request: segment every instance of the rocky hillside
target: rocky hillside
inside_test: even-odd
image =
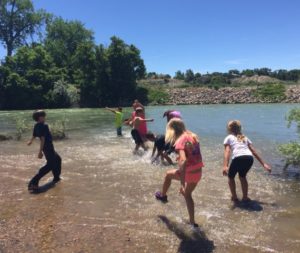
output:
[[[265,98],[261,98],[255,95],[255,87],[241,87],[237,88],[231,87],[221,88],[217,90],[208,88],[198,88],[194,87],[188,88],[171,88],[166,90],[169,94],[169,99],[168,104],[226,104],[249,103],[269,103],[273,102],[286,103],[300,103],[300,86],[288,86],[285,93],[285,98],[280,99],[276,100],[269,100]]]

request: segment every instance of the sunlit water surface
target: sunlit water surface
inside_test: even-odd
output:
[[[54,187],[40,194],[29,194],[26,189],[27,183],[44,161],[37,160],[38,141],[31,147],[26,146],[25,141],[31,134],[27,133],[21,141],[6,141],[0,143],[0,252],[171,252],[299,252],[300,242],[300,192],[299,169],[293,168],[283,169],[284,162],[277,150],[278,144],[297,139],[296,126],[287,129],[285,119],[286,112],[297,105],[213,105],[209,106],[183,106],[177,107],[182,113],[188,128],[200,135],[205,167],[202,179],[194,193],[196,209],[196,219],[200,225],[200,230],[192,230],[187,224],[187,212],[184,200],[178,193],[179,184],[175,181],[169,192],[169,203],[164,205],[156,201],[153,195],[156,190],[160,189],[165,171],[171,167],[150,164],[150,152],[134,156],[132,152],[134,145],[130,138],[130,129],[124,127],[125,137],[116,138],[113,123],[113,115],[101,109],[48,110],[49,125],[56,119],[68,118],[67,127],[68,140],[55,142],[56,149],[63,158],[63,181]],[[226,178],[221,175],[223,143],[226,123],[230,119],[240,119],[244,126],[244,131],[251,139],[256,147],[273,167],[273,174],[267,175],[257,162],[249,174],[249,195],[254,201],[251,205],[234,207],[230,202],[230,196]],[[21,117],[30,120],[30,111],[0,112],[0,132],[13,133],[15,129],[14,118]],[[149,126],[150,131],[163,134],[166,122],[161,116],[168,107],[147,107],[147,117],[156,119]],[[52,179],[50,174],[41,183],[41,185]],[[238,184],[239,196],[241,191]]]

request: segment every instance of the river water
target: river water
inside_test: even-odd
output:
[[[285,114],[297,105],[273,105],[226,105],[180,106],[175,108],[180,110],[189,129],[200,135],[205,168],[202,179],[194,193],[196,219],[200,226],[200,230],[193,230],[186,224],[188,216],[184,200],[178,193],[179,183],[174,182],[169,193],[169,203],[164,205],[154,199],[154,192],[160,189],[165,171],[171,167],[160,165],[151,165],[149,161],[150,153],[132,154],[134,145],[130,138],[130,129],[124,127],[125,137],[117,138],[114,130],[112,114],[101,109],[84,109],[48,110],[50,126],[54,120],[66,118],[68,139],[55,142],[56,149],[63,159],[63,181],[39,194],[28,194],[27,183],[44,161],[37,159],[38,141],[30,147],[26,147],[25,140],[30,137],[30,132],[26,133],[21,141],[6,141],[0,143],[0,252],[159,252],[188,252],[299,252],[300,242],[300,189],[299,170],[295,168],[283,169],[285,163],[277,150],[278,144],[297,139],[296,127],[286,128]],[[258,150],[273,167],[272,175],[267,175],[257,162],[249,174],[249,196],[255,201],[248,205],[231,206],[227,180],[221,175],[223,144],[226,122],[230,119],[240,119],[244,126],[244,131],[251,139]],[[19,117],[30,120],[31,112],[27,111],[0,112],[0,132],[15,132],[14,118]],[[164,133],[166,121],[162,117],[163,112],[171,107],[147,107],[147,117],[152,117],[156,120],[148,125],[149,129],[156,133]],[[51,180],[50,174],[40,183],[43,185]],[[239,196],[241,194],[240,187],[237,183]]]

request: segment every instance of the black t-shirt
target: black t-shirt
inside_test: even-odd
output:
[[[166,146],[165,148],[165,135],[157,135],[155,139],[155,142],[154,143],[156,148],[160,151],[165,150]]]
[[[49,126],[45,123],[36,123],[33,130],[33,136],[39,138],[44,137],[45,139],[44,149],[42,150],[47,151],[54,150],[54,146],[53,145],[51,131],[50,133]]]

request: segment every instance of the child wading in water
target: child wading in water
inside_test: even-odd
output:
[[[28,191],[34,191],[38,189],[38,185],[41,178],[45,176],[48,172],[52,171],[54,177],[53,179],[53,183],[56,183],[60,181],[61,167],[61,162],[62,162],[61,158],[55,151],[52,141],[52,136],[48,126],[45,122],[46,117],[46,113],[42,110],[38,110],[33,113],[33,118],[36,123],[33,130],[33,135],[28,144],[30,146],[35,138],[40,138],[40,147],[38,155],[38,158],[41,159],[45,156],[47,162],[31,180],[28,186]]]
[[[115,125],[117,132],[117,136],[122,136],[122,129],[123,119],[123,115],[122,108],[120,107],[117,108],[119,109],[113,109],[106,107],[106,110],[108,110],[115,114]]]
[[[241,184],[243,196],[242,201],[250,201],[250,198],[248,196],[248,184],[246,176],[248,172],[251,168],[254,161],[253,156],[259,161],[266,171],[271,172],[271,167],[266,163],[263,160],[257,153],[252,144],[251,140],[242,134],[242,129],[240,121],[236,120],[228,122],[227,126],[227,130],[229,135],[225,138],[224,143],[225,150],[224,151],[224,160],[223,175],[228,177],[228,182],[232,197],[231,198],[232,201],[237,202],[238,198],[236,192],[235,176],[238,172]],[[230,153],[232,153],[232,161],[229,167]]]
[[[138,107],[135,112],[135,115],[131,123],[133,127],[132,131],[131,132],[132,138],[134,139],[136,146],[134,152],[137,152],[140,147],[141,147],[145,150],[147,150],[146,145],[145,147],[144,143],[146,136],[146,132],[145,134],[144,130],[147,129],[146,124],[146,122],[152,122],[155,120],[151,119],[145,119],[144,117],[144,113],[142,108]]]
[[[169,121],[166,131],[166,142],[169,142],[175,145],[175,149],[179,155],[178,159],[179,165],[179,169],[171,170],[167,172],[164,180],[163,187],[161,192],[156,192],[155,197],[159,200],[163,202],[167,202],[167,192],[171,184],[172,180],[177,180],[181,182],[180,192],[185,198],[189,215],[190,223],[195,227],[199,226],[195,223],[194,214],[194,202],[192,197],[192,193],[196,187],[201,178],[202,174],[202,169],[203,165],[202,158],[200,150],[200,146],[199,139],[197,135],[191,132],[186,130],[185,126],[182,120],[176,118]]]

